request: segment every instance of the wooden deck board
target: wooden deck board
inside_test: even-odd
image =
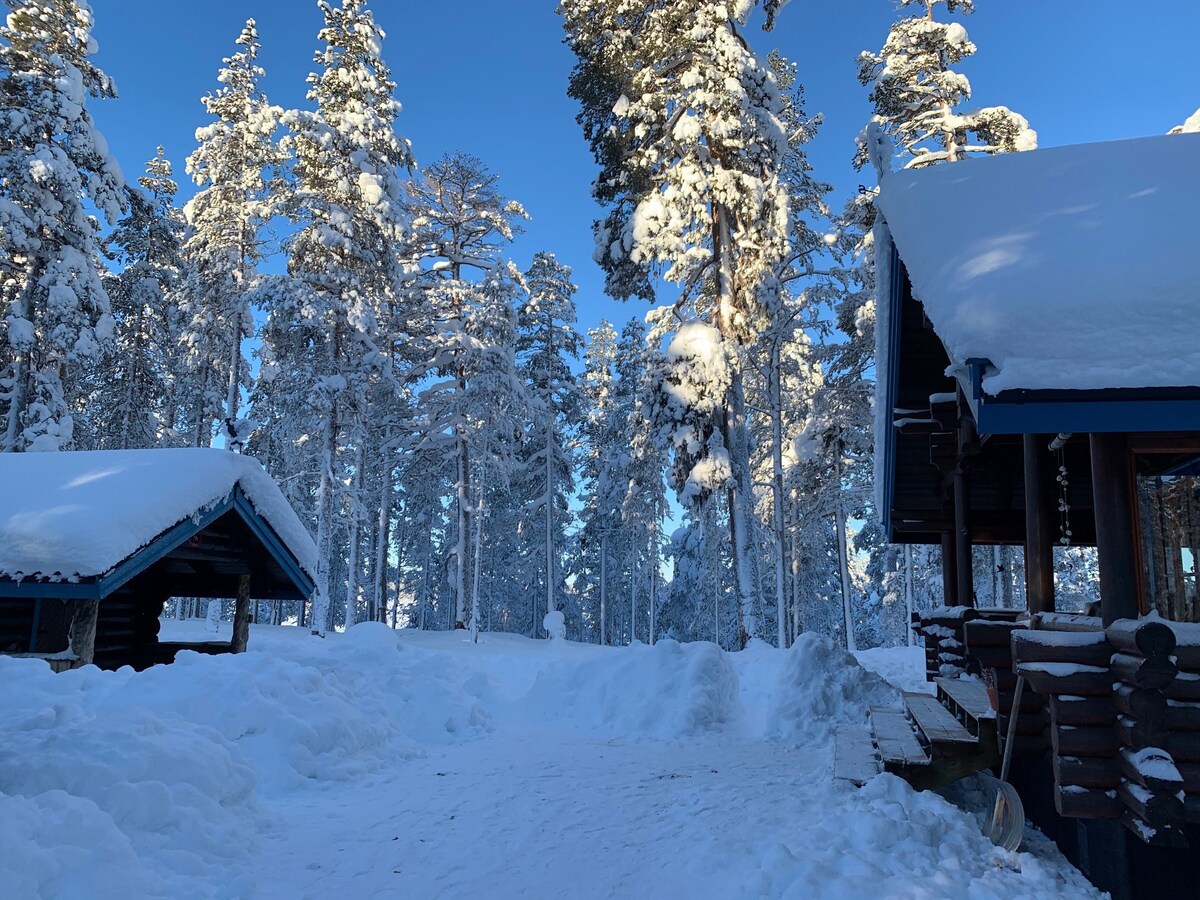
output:
[[[835,733],[834,777],[848,780],[857,785],[862,785],[883,770],[872,739],[869,726],[846,723],[839,725]]]
[[[879,707],[871,707],[871,718],[880,755],[885,763],[905,766],[926,765],[930,762],[930,757],[922,746],[912,726],[903,711]]]
[[[982,682],[970,680],[945,678],[936,678],[935,682],[938,688],[940,698],[943,694],[967,716],[977,721],[981,719],[994,719],[996,715],[987,694],[987,689]]]
[[[932,744],[978,744],[978,739],[967,730],[936,698],[923,694],[905,693],[904,698],[918,726]]]

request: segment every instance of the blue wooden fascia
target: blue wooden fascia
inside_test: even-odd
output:
[[[1138,399],[1104,399],[1104,391],[1062,391],[1052,399],[1006,399],[1003,394],[995,397],[987,396],[981,383],[992,363],[985,359],[968,359],[966,363],[969,373],[969,389],[966,393],[980,434],[1127,433],[1184,431],[1200,431],[1200,399],[1143,397]]]
[[[890,411],[895,408],[895,399],[898,393],[899,365],[903,296],[902,262],[894,242],[891,242],[887,300],[889,307],[889,333],[886,337],[889,348],[889,364],[884,391],[885,408],[889,413],[885,419],[887,426],[884,435],[876,435],[876,440],[884,440],[884,487],[882,495],[883,509],[879,511],[885,534],[891,534],[891,517],[895,489],[897,442],[897,428],[892,424]]]
[[[74,582],[58,582],[28,579],[20,581],[0,579],[0,598],[80,600],[101,600],[114,592],[231,510],[235,510],[304,596],[311,596],[315,589],[315,584],[280,538],[258,513],[240,487],[235,487],[229,496],[197,516],[184,519],[149,543],[103,576]],[[38,610],[35,605],[34,635],[36,631]]]
[[[270,526],[258,513],[240,488],[234,488],[233,505],[250,529],[262,543],[304,596],[311,596],[315,589],[315,583],[301,567],[298,561]]]

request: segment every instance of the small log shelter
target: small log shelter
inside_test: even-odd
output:
[[[901,756],[893,717],[873,727],[877,765],[928,787],[992,764],[1015,715],[1015,782],[1031,818],[1094,882],[1117,898],[1195,896],[1200,868],[1200,644],[1197,572],[1200,555],[1200,283],[1195,274],[1200,183],[1200,134],[1018,153],[882,175],[877,207],[877,504],[890,541],[941,546],[945,608],[915,617],[941,703],[980,744],[957,752],[921,701],[907,715],[924,753]],[[972,547],[999,544],[1024,548],[1027,611],[975,609]],[[1056,613],[1054,548],[1065,543],[1098,548],[1100,608],[1096,617]],[[871,737],[847,732],[838,751],[871,745]],[[1013,710],[1013,689],[1019,674],[1028,682],[1020,708]],[[982,674],[983,681],[961,681],[961,673]],[[986,685],[993,704],[979,702]]]
[[[278,488],[254,459],[215,449],[167,449],[0,455],[0,583],[0,652],[45,658],[57,671],[91,663],[110,670],[127,665],[140,669],[171,661],[182,648],[212,653],[244,651],[248,642],[251,599],[306,601],[314,591],[315,551],[312,540]],[[159,618],[168,599],[178,597],[236,600],[232,641],[191,644],[159,642]]]

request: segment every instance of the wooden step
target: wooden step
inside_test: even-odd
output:
[[[918,727],[931,744],[964,745],[974,745],[978,743],[978,738],[970,733],[936,698],[924,694],[904,693],[904,699]]]
[[[871,719],[879,752],[885,766],[902,766],[927,765],[930,761],[930,757],[920,742],[910,722],[903,711],[881,707],[871,707]]]
[[[863,724],[842,723],[836,728],[835,736],[834,777],[844,779],[860,786],[882,771],[882,766],[872,739],[870,726]]]
[[[937,698],[972,735],[979,736],[981,721],[995,722],[996,713],[987,694],[986,686],[982,682],[964,679],[936,678]]]

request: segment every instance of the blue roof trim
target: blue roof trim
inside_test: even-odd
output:
[[[315,582],[303,569],[296,558],[266,521],[257,512],[239,487],[234,490],[233,505],[254,534],[267,548],[272,556],[303,594],[310,597],[315,590]]]
[[[297,559],[258,513],[239,487],[235,487],[229,496],[197,516],[186,518],[160,535],[102,577],[74,582],[58,582],[29,579],[18,581],[0,578],[0,598],[34,599],[41,598],[68,600],[102,600],[157,562],[231,510],[235,510],[301,592],[310,597],[316,584],[302,569]]]
[[[1124,433],[1190,431],[1200,430],[1200,397],[1190,396],[1154,396],[1155,390],[1148,389],[1139,396],[1114,399],[1112,391],[1058,391],[1042,392],[1042,396],[1007,398],[1004,393],[993,397],[983,392],[982,381],[991,363],[984,359],[970,359],[966,361],[969,372],[970,389],[967,395],[980,434],[1079,433]]]
[[[884,467],[883,510],[879,511],[885,533],[890,535],[892,526],[891,516],[894,497],[896,462],[897,429],[892,422],[891,410],[895,408],[895,399],[898,393],[899,363],[903,297],[902,261],[895,243],[891,240],[888,293],[889,315],[888,320],[890,328],[887,337],[889,348],[889,370],[886,374],[884,394],[885,409],[888,413],[884,420],[887,424],[885,435],[875,437],[884,441]]]

